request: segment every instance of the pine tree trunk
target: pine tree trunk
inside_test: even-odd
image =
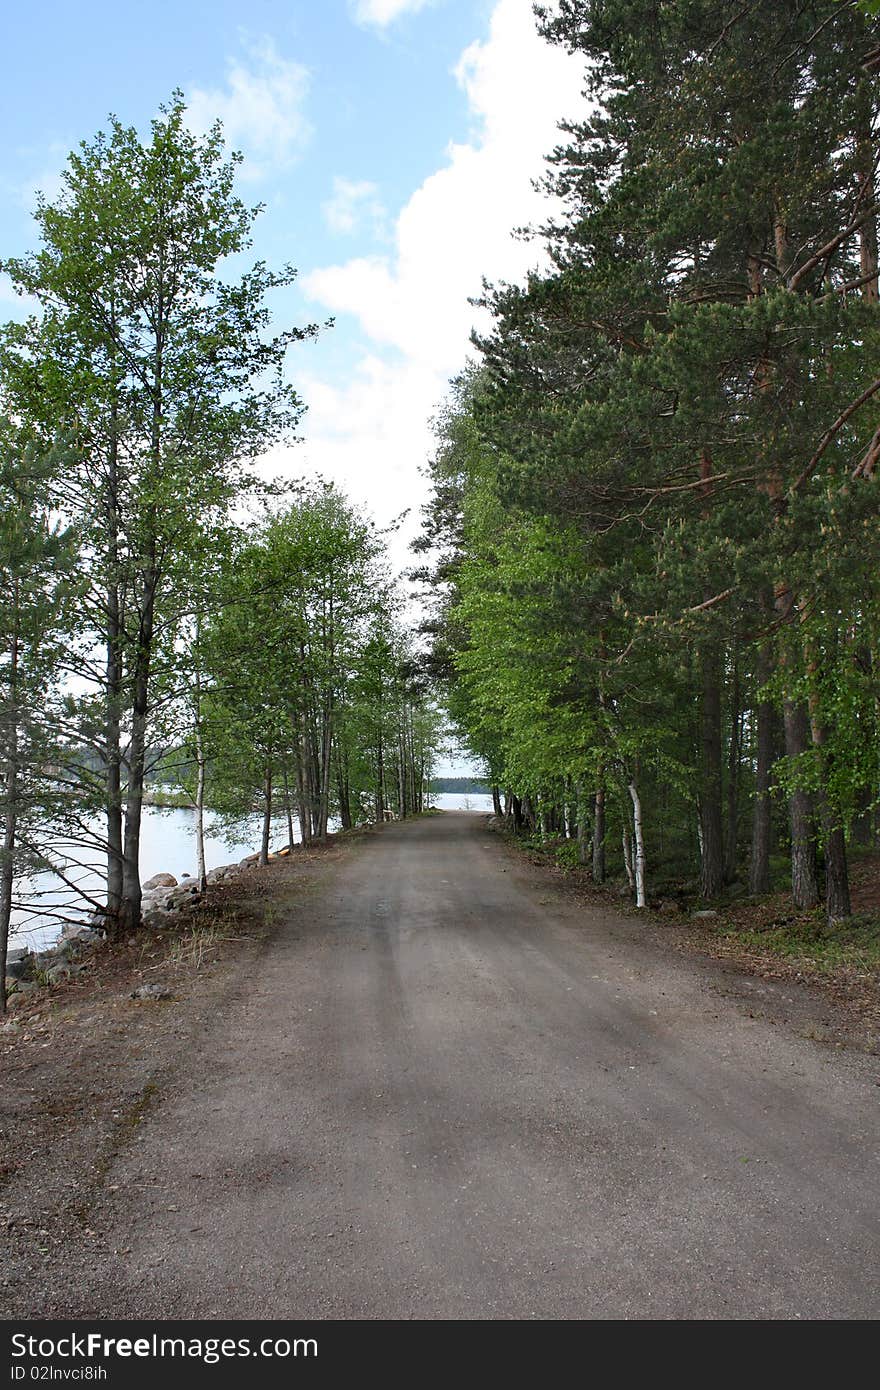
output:
[[[862,195],[862,206],[868,209],[876,200],[875,156],[872,123],[871,99],[867,84],[863,79],[859,96],[861,104],[860,119],[860,152],[864,183]],[[860,254],[860,278],[865,281],[861,288],[862,295],[869,300],[877,301],[880,296],[880,284],[878,280],[878,237],[876,216],[863,223],[859,232]]]
[[[123,892],[119,925],[120,932],[124,934],[138,930],[141,924],[141,908],[142,896],[140,880],[139,855],[145,774],[150,662],[153,637],[153,619],[157,582],[155,571],[150,569],[146,576],[142,614],[135,668],[129,760],[129,776],[125,818]]]
[[[403,820],[406,815],[406,775],[405,771],[406,763],[405,749],[404,749],[402,737],[398,742],[398,748],[397,752],[398,760],[398,819]]]
[[[306,743],[308,754],[307,764],[310,814],[313,836],[320,839],[322,835],[321,826],[321,759],[316,716],[313,709],[308,723]]]
[[[790,823],[792,896],[795,907],[808,910],[817,904],[819,897],[812,801],[809,793],[798,788],[789,795],[789,813]],[[785,754],[790,758],[800,757],[808,748],[808,723],[806,711],[803,706],[787,698],[784,703]]]
[[[852,916],[844,831],[832,807],[827,790],[830,769],[826,730],[821,717],[818,695],[814,689],[809,698],[811,736],[814,746],[819,752],[823,770],[823,785],[817,797],[820,820],[822,825],[825,866],[826,914],[829,924]],[[814,661],[810,661],[807,666],[812,676],[816,674]]]
[[[329,819],[329,803],[331,779],[332,733],[333,716],[332,699],[328,697],[327,706],[325,710],[322,728],[320,797],[319,816],[319,836],[322,840],[326,839]]]
[[[718,648],[713,645],[705,648],[702,655],[701,750],[702,772],[700,806],[701,848],[701,868],[700,881],[702,898],[715,899],[721,892],[723,884],[722,766],[721,699],[721,666]]]
[[[417,814],[419,810],[418,801],[418,788],[415,749],[415,740],[412,704],[408,712],[407,729],[408,751],[408,775],[410,799],[410,814]]]
[[[107,846],[107,890],[106,915],[109,925],[117,919],[121,910],[124,865],[120,711],[121,697],[121,673],[118,593],[114,585],[107,592],[108,624],[108,638],[106,656],[106,696],[105,751]]]
[[[605,810],[606,793],[604,785],[600,784],[595,793],[594,800],[593,832],[592,847],[592,877],[594,882],[598,884],[604,884],[606,875],[605,830],[606,821]]]
[[[288,846],[290,850],[293,850],[295,843],[292,800],[290,795],[289,778],[286,766],[283,775],[284,803],[288,829]]]
[[[589,845],[587,806],[583,778],[578,778],[576,784],[576,799],[578,863],[585,866],[588,861]]]
[[[339,804],[340,823],[343,830],[348,830],[352,828],[352,819],[350,799],[350,787],[348,775],[348,765],[347,754],[341,751],[337,753],[336,764],[337,796]]]
[[[146,744],[155,607],[159,584],[156,535],[148,529],[143,553],[143,596],[134,666],[133,694],[129,751],[129,774],[125,816],[123,887],[119,928],[124,934],[140,928],[142,895],[140,880],[139,855],[146,754]],[[165,226],[157,241],[157,288],[155,318],[151,327],[155,337],[152,374],[150,455],[153,482],[157,484],[161,476],[164,396],[164,337],[166,329]]]
[[[844,830],[841,825],[834,824],[826,803],[823,809],[826,892],[826,916],[830,924],[853,916],[848,879],[848,870]]]
[[[106,651],[105,679],[106,683],[105,761],[107,840],[107,897],[105,914],[109,929],[117,924],[122,902],[124,869],[121,726],[123,668],[122,655],[122,617],[119,582],[119,530],[118,403],[115,380],[110,409],[109,443],[104,496],[105,523],[107,528]],[[111,310],[113,337],[116,333],[115,312]],[[112,356],[115,367],[115,352]]]
[[[384,751],[381,730],[378,735],[377,746],[377,775],[375,796],[376,822],[380,823],[384,821],[385,805],[384,774]]]

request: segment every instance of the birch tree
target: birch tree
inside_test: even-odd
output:
[[[4,362],[16,409],[49,432],[63,426],[76,443],[76,463],[59,487],[59,505],[83,530],[83,566],[90,580],[83,611],[91,637],[76,674],[92,686],[104,728],[101,742],[108,857],[107,925],[111,931],[130,932],[140,921],[139,845],[144,782],[155,707],[157,669],[170,659],[181,618],[187,611],[188,550],[204,520],[223,513],[254,480],[248,465],[274,442],[291,434],[302,407],[282,373],[287,350],[314,328],[271,333],[267,296],[290,285],[294,271],[272,272],[260,261],[243,274],[230,274],[228,260],[247,251],[257,209],[247,208],[233,191],[238,155],[226,156],[219,124],[202,138],[188,131],[183,97],[176,93],[155,119],[146,139],[111,117],[108,130],[70,155],[59,198],[39,205],[40,250],[28,257],[2,263],[17,288],[37,298],[41,311],[26,323],[6,328]]]

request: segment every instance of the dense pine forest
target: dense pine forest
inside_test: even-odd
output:
[[[590,107],[567,122],[546,174],[547,222],[536,234],[549,268],[520,285],[488,284],[482,300],[492,319],[441,415],[419,574],[433,593],[431,664],[464,737],[499,789],[509,826],[576,843],[596,882],[624,874],[639,907],[659,880],[676,875],[707,901],[734,885],[756,896],[786,880],[796,908],[824,907],[831,923],[851,914],[847,861],[854,845],[877,845],[880,782],[880,601],[878,301],[878,36],[871,6],[827,0],[768,4],[691,0],[565,0],[538,12],[544,38],[583,57]]]

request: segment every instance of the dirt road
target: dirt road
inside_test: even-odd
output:
[[[147,1113],[105,1177],[106,1201],[91,1220],[105,1250],[71,1311],[169,1316],[415,1318],[865,1318],[880,1315],[878,1194],[878,1058],[841,1052],[753,1014],[748,1000],[723,993],[718,966],[663,953],[610,911],[580,909],[549,889],[472,815],[448,815],[388,828],[333,866],[312,894],[276,903],[277,926],[253,973],[227,1011],[206,1022],[169,1092]]]

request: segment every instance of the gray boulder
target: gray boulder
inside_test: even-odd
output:
[[[46,977],[49,983],[53,985],[74,977],[82,972],[85,967],[83,965],[72,962],[60,962],[47,970]]]
[[[227,881],[237,877],[243,870],[239,863],[218,866],[210,871],[206,874],[206,882],[211,883]]]
[[[30,968],[32,957],[28,948],[13,948],[8,951],[6,967],[6,975],[13,979],[21,979],[27,974]]]
[[[706,921],[716,919],[719,915],[717,911],[713,909],[703,909],[692,912],[691,917],[695,920],[704,920]]]
[[[90,932],[86,929],[79,929],[78,934],[62,938],[51,951],[58,961],[68,961],[77,958],[83,948],[101,939],[97,933]]]
[[[168,873],[159,873],[154,875],[144,883],[142,885],[142,891],[149,892],[155,889],[164,888],[172,888],[177,887],[178,881],[174,876]]]
[[[62,932],[61,941],[66,942],[70,941],[84,945],[90,945],[101,939],[100,933],[87,925],[80,925],[66,924]]]
[[[166,986],[160,983],[152,983],[139,986],[131,992],[130,998],[140,1001],[156,1001],[173,999],[172,991]]]
[[[187,885],[181,885],[169,894],[166,903],[168,909],[178,908],[189,905],[198,900],[201,895],[195,881]]]
[[[39,984],[34,981],[22,980],[18,980],[14,982],[16,994],[25,995],[32,994],[40,988]]]
[[[167,909],[158,905],[143,908],[142,914],[142,926],[150,930],[163,930],[171,924],[171,915]]]

